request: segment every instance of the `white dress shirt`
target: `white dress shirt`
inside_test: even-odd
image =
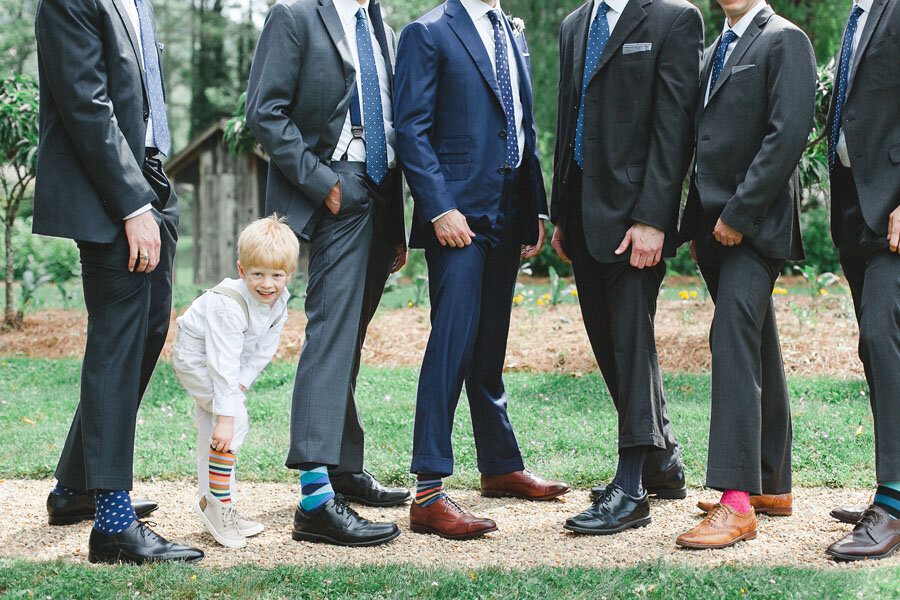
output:
[[[138,55],[142,71],[144,67],[143,49],[140,22],[138,12],[134,0],[124,0],[121,4],[125,9],[137,37]],[[146,123],[145,146],[155,148],[156,146],[153,129],[152,113]],[[130,219],[150,210],[153,206],[149,203],[124,217],[123,220]]]
[[[857,27],[852,42],[852,52],[850,66],[852,73],[852,67],[858,58],[857,53],[858,45],[868,17],[872,8],[873,0],[856,0],[853,4],[859,6],[863,11],[858,20]],[[838,157],[844,167],[851,168],[850,159],[842,128],[838,135],[838,142],[835,150]],[[835,81],[835,89],[837,86],[837,81]],[[837,62],[840,63],[840,55]]]
[[[226,279],[219,284],[239,292],[246,300],[250,319],[248,324],[243,309],[235,300],[222,294],[210,291],[195,299],[185,313],[176,319],[178,330],[176,345],[178,368],[183,371],[206,369],[212,382],[213,394],[211,406],[202,406],[206,410],[222,416],[234,416],[244,399],[244,393],[239,387],[249,388],[274,356],[278,346],[282,329],[287,319],[286,305],[291,297],[287,287],[272,307],[251,296],[244,279]],[[189,388],[187,391],[199,401],[204,394],[199,388],[196,394]]]
[[[758,14],[768,6],[764,0],[760,0],[757,4],[750,9],[733,27],[729,27],[727,19],[724,24],[723,30],[723,34],[730,29],[737,37],[726,49],[725,57],[724,61],[726,64],[737,43]],[[707,82],[704,106],[708,103],[711,91],[710,83],[711,81],[711,70],[710,77]],[[712,51],[714,54],[717,48],[713,48]]]
[[[611,35],[629,0],[605,0],[608,7],[609,7],[606,14],[610,35]],[[597,15],[601,1],[604,0],[594,0],[592,13],[591,16],[591,22],[592,24]]]
[[[342,25],[346,42],[350,50],[356,72],[357,93],[361,92],[362,86],[358,55],[357,37],[356,33],[357,21],[356,15],[360,8],[364,9],[366,14],[366,25],[370,35],[379,81],[387,149],[387,158],[389,167],[396,166],[396,137],[393,124],[392,102],[387,68],[382,51],[369,18],[369,0],[362,5],[356,0],[333,0]],[[347,152],[347,160],[357,162],[365,162],[366,158],[365,146],[361,141],[353,140],[351,116],[349,110],[332,160],[340,160]],[[364,124],[365,122],[365,110],[360,100],[360,112]]]

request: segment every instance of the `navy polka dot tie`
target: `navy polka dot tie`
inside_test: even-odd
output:
[[[360,8],[356,14],[357,21],[356,28],[357,45],[366,143],[366,173],[375,184],[380,184],[384,179],[388,171],[387,150],[381,92],[371,38],[364,9]]]
[[[511,81],[510,69],[507,51],[507,39],[503,32],[504,24],[496,11],[492,10],[486,14],[493,25],[497,79],[501,94],[501,98],[507,123],[506,128],[506,165],[508,169],[517,166],[519,158],[517,127],[515,117],[514,102]]]
[[[853,50],[853,42],[859,19],[864,11],[859,5],[855,5],[848,20],[842,46],[837,85],[834,118],[829,136],[829,170],[833,169],[835,161],[836,148],[841,127],[842,111],[845,100]]]
[[[579,167],[583,167],[583,146],[585,111],[585,94],[587,86],[594,72],[610,36],[610,31],[607,16],[608,6],[605,2],[601,2],[598,8],[597,14],[592,23],[589,32],[586,51],[579,113],[576,128],[574,158]]]
[[[724,66],[727,49],[729,45],[739,38],[730,28],[723,33],[715,54],[713,64],[710,80],[709,93],[711,94],[718,80]]]
[[[147,86],[155,147],[164,155],[168,156],[171,149],[171,138],[167,118],[157,46],[152,20],[144,0],[134,0],[139,18],[141,42],[143,52],[145,80]]]

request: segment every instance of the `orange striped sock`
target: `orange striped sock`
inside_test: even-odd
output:
[[[418,479],[416,495],[414,502],[422,507],[426,507],[432,504],[446,495],[443,490],[442,479]]]
[[[231,453],[220,452],[210,448],[209,453],[209,486],[211,494],[220,501],[225,502],[231,502],[230,478],[235,463],[236,455]]]

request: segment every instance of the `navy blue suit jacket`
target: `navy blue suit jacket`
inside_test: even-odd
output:
[[[448,0],[405,28],[400,37],[395,72],[394,118],[400,161],[415,202],[410,247],[425,248],[437,243],[431,219],[455,208],[465,216],[475,231],[493,226],[500,215],[505,166],[507,125],[493,66],[474,24],[459,0]],[[519,203],[525,217],[522,243],[536,243],[538,236],[538,214],[547,214],[547,203],[536,139],[529,57],[524,36],[514,32],[504,18],[513,43],[523,110],[525,145],[519,176],[524,178],[523,192],[510,200]]]

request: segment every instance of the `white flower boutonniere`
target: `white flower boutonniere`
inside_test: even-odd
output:
[[[517,34],[524,34],[526,27],[525,23],[523,19],[519,17],[512,17],[510,20],[512,26],[514,30]]]

